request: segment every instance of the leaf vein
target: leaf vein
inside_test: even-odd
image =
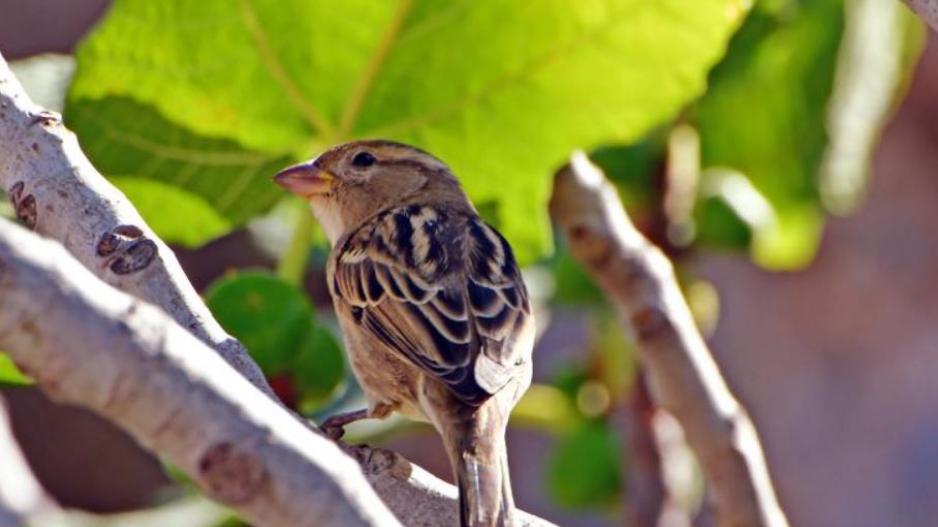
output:
[[[103,122],[92,119],[99,126],[106,137],[112,142],[132,147],[157,157],[182,162],[206,166],[237,166],[246,165],[255,166],[274,159],[275,157],[252,152],[210,151],[165,145],[136,135],[130,134],[125,130],[116,130]]]
[[[255,10],[250,0],[241,0],[242,18],[257,48],[258,53],[263,63],[276,82],[286,93],[290,102],[303,116],[318,134],[330,137],[333,131],[331,126],[315,109],[309,102],[287,71],[274,52],[266,33],[259,21]]]
[[[350,132],[358,117],[362,106],[366,97],[399,36],[403,24],[413,7],[413,0],[402,0],[393,16],[386,31],[354,87],[342,113],[336,139],[340,141]]]
[[[582,46],[596,40],[609,31],[621,20],[619,16],[610,16],[604,23],[574,39],[565,46],[550,50],[528,62],[516,71],[507,73],[497,78],[477,92],[458,99],[451,104],[435,109],[430,110],[422,114],[400,120],[374,129],[365,135],[378,137],[388,136],[431,123],[457,112],[480,104],[503,88],[525,80],[532,74],[555,63],[567,54],[577,50]]]

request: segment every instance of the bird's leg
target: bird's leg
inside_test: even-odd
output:
[[[335,441],[341,439],[345,432],[344,427],[357,421],[371,417],[368,408],[336,414],[329,417],[320,425],[320,428],[325,435]]]

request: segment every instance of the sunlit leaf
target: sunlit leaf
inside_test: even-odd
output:
[[[229,139],[215,139],[200,135],[168,120],[152,107],[141,104],[123,96],[107,96],[101,99],[70,100],[65,113],[65,122],[77,132],[83,147],[100,171],[108,176],[148,178],[185,189],[211,205],[222,216],[235,225],[270,208],[284,194],[269,180],[273,174],[291,161],[291,157],[249,150]],[[167,207],[161,215],[175,216],[177,212]],[[160,222],[157,210],[147,221]]]
[[[111,173],[151,177],[183,186],[219,207],[224,216],[235,222],[272,204],[271,166],[311,156],[330,144],[363,137],[393,138],[423,147],[450,163],[475,201],[497,203],[498,222],[524,263],[544,253],[550,241],[546,208],[551,173],[575,148],[636,139],[704,90],[706,71],[718,60],[749,3],[744,0],[640,0],[518,2],[506,0],[455,2],[440,0],[351,1],[167,0],[117,0],[102,24],[78,50],[79,67],[69,98],[67,119],[86,140],[85,149]]]
[[[12,221],[15,217],[15,212],[13,207],[10,201],[5,192],[0,189],[0,218],[4,218]]]
[[[223,278],[211,286],[206,294],[206,301],[215,316],[225,329],[242,342],[268,377],[286,373],[301,352],[311,331],[313,310],[303,291],[269,274],[258,272],[246,272]]]

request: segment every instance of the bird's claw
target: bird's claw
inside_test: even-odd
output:
[[[368,417],[368,409],[363,409],[355,411],[337,414],[329,417],[320,425],[320,429],[325,436],[335,441],[339,441],[345,434],[345,426],[354,422]]]
[[[324,421],[321,425],[320,429],[326,437],[334,441],[339,441],[345,434],[345,423],[338,419],[336,419],[337,416],[332,416]]]

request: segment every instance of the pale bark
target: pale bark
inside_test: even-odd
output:
[[[0,55],[0,188],[6,191],[18,216],[25,225],[62,243],[73,256],[105,282],[136,297],[160,307],[181,325],[214,349],[257,387],[273,396],[272,391],[242,345],[222,329],[185,276],[175,255],[153,232],[127,198],[95,169],[81,150],[76,136],[63,126],[61,116],[34,105]]]
[[[938,31],[938,0],[904,0],[905,3],[914,11],[918,14],[920,18],[930,26],[933,31]]]
[[[0,185],[6,190],[23,223],[61,242],[86,268],[107,283],[160,308],[225,359],[236,371],[273,399],[272,390],[242,345],[222,330],[183,273],[174,255],[144,222],[132,204],[95,169],[82,152],[74,135],[63,126],[59,117],[33,104],[0,56]],[[456,525],[457,519],[456,489],[391,451],[360,446],[340,446],[358,461],[367,479],[402,523],[411,526]],[[181,337],[170,342],[179,356],[202,347]],[[547,526],[551,523],[519,511],[522,526]],[[176,366],[183,370],[182,377],[206,375],[211,372],[187,371],[187,367],[201,367],[201,363]],[[150,446],[161,455],[182,445],[154,443]],[[307,445],[324,445],[322,437],[307,430]],[[213,417],[206,415],[207,422],[194,426],[194,431],[214,428]],[[356,498],[368,500],[373,490],[367,486],[357,490]],[[146,363],[138,363],[136,375],[155,374]],[[140,403],[165,410],[163,400],[145,400]],[[300,478],[308,463],[294,466],[292,478]],[[37,376],[55,364],[35,363]],[[328,453],[348,462],[348,458],[333,447]],[[187,397],[211,397],[189,389]],[[254,391],[242,386],[245,397],[254,398]],[[310,500],[294,492],[293,497]],[[272,438],[281,432],[272,429]],[[95,287],[108,289],[103,283]],[[49,333],[59,331],[50,326]],[[107,369],[109,359],[101,365]]]
[[[248,520],[270,526],[375,526],[398,525],[391,513],[371,490],[355,462],[342,454],[335,444],[315,434],[282,407],[256,389],[209,348],[157,308],[102,283],[55,242],[45,240],[5,220],[0,222],[0,346],[56,400],[84,406],[119,424],[145,446],[161,454],[190,475],[210,496],[235,508]]]
[[[788,526],[775,495],[755,428],[744,409],[731,393],[696,326],[677,283],[670,261],[637,231],[627,216],[615,188],[583,154],[576,154],[568,166],[556,175],[550,206],[553,219],[566,235],[572,253],[597,282],[632,330],[653,398],[658,405],[675,416],[685,430],[688,442],[698,457],[715,502],[720,525],[725,527]]]

